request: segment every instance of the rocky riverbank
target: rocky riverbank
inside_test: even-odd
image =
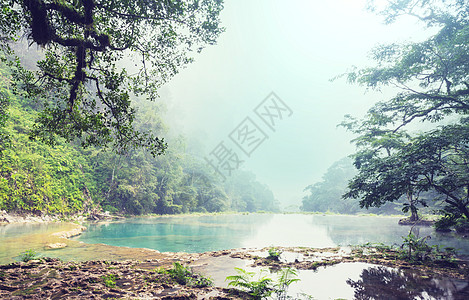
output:
[[[271,269],[276,270],[288,267],[300,270],[315,270],[319,267],[324,267],[341,263],[365,262],[373,264],[405,269],[412,269],[420,272],[422,276],[431,277],[437,274],[441,276],[455,278],[465,280],[469,280],[469,262],[455,257],[442,258],[432,261],[428,260],[424,261],[412,261],[403,259],[398,250],[385,247],[363,246],[354,246],[352,247],[346,247],[324,248],[323,249],[302,247],[275,247],[276,251],[283,254],[278,257],[268,257],[268,251],[271,247],[265,248],[255,251],[228,251],[215,252],[209,255],[216,257],[220,255],[228,255],[232,258],[238,258],[251,261],[250,267],[267,267]]]
[[[29,223],[44,223],[48,222],[69,221],[81,222],[90,221],[96,221],[126,219],[122,216],[112,215],[108,212],[100,213],[102,212],[96,212],[90,213],[86,215],[77,215],[69,216],[64,219],[63,217],[50,215],[40,214],[36,214],[38,215],[23,213],[24,214],[8,212],[4,210],[0,210],[0,225],[10,224]]]
[[[219,260],[245,261],[248,267],[270,268],[274,271],[288,266],[300,270],[311,270],[341,263],[364,262],[401,269],[413,269],[419,272],[420,276],[429,280],[435,276],[449,277],[465,280],[469,279],[469,269],[467,263],[456,259],[445,263],[439,262],[431,264],[412,263],[399,259],[394,250],[369,247],[314,249],[316,248],[285,248],[279,247],[275,249],[282,255],[278,258],[268,257],[269,248],[257,249],[235,249],[194,254],[180,253],[155,253],[155,258],[142,261],[133,260],[115,261],[106,260],[78,262],[65,262],[52,258],[39,258],[24,262],[17,262],[0,266],[0,299],[250,299],[243,291],[207,285],[210,281],[195,272],[204,269],[203,265],[210,265]],[[171,273],[176,262],[184,266],[193,266],[194,273]],[[223,277],[234,274],[234,270],[226,262]],[[184,274],[185,279],[181,281],[180,274]]]
[[[0,266],[0,299],[57,299],[61,298],[74,299],[102,299],[106,298],[137,299],[247,299],[238,291],[223,289],[227,284],[225,277],[236,273],[235,267],[258,270],[268,268],[274,273],[279,269],[290,267],[298,270],[313,273],[324,268],[332,271],[335,267],[328,266],[340,264],[339,267],[358,262],[390,267],[401,270],[406,269],[415,270],[415,276],[437,281],[441,278],[454,278],[465,281],[469,280],[469,270],[467,262],[450,257],[429,263],[409,262],[401,259],[401,249],[378,247],[350,247],[318,249],[305,247],[277,247],[275,252],[282,253],[278,259],[269,258],[270,248],[237,249],[200,253],[161,253],[152,249],[117,247],[100,244],[87,244],[68,238],[81,233],[85,227],[72,223],[55,222],[50,224],[34,224],[27,227],[45,227],[40,233],[6,239],[4,245],[7,252],[2,252],[5,264],[20,258],[19,253],[8,253],[9,248],[38,251],[39,255],[60,257],[64,260],[83,260],[79,262],[64,262],[57,259],[41,258],[26,262],[17,262],[7,265]],[[199,286],[181,284],[164,270],[170,270],[176,262],[192,267],[195,271],[213,277],[217,287]],[[4,226],[14,228],[24,225],[13,225]],[[26,239],[30,244],[19,244]],[[193,275],[196,281],[199,275]]]
[[[60,220],[57,216],[43,215],[25,215],[10,213],[8,213],[4,210],[0,210],[0,225],[4,224],[25,223],[40,223],[51,222],[60,221]]]
[[[199,283],[202,277],[196,273],[189,276],[195,284],[181,284],[176,277],[158,268],[161,264],[156,259],[143,262],[131,261],[113,262],[107,261],[63,262],[57,259],[42,258],[25,262],[19,262],[0,266],[0,299],[244,299],[243,294],[236,291],[208,286]]]

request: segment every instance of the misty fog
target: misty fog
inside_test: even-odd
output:
[[[332,163],[354,152],[354,146],[349,143],[353,136],[338,126],[346,113],[358,117],[362,116],[372,104],[392,94],[392,88],[387,91],[367,91],[365,87],[348,84],[345,78],[331,79],[350,70],[353,66],[362,67],[373,64],[368,55],[370,50],[380,44],[409,41],[427,38],[432,31],[424,31],[415,18],[402,18],[392,25],[385,25],[382,17],[367,11],[365,0],[343,0],[321,1],[299,0],[291,1],[269,0],[255,1],[226,1],[221,17],[222,23],[226,29],[215,46],[209,47],[195,57],[195,61],[161,89],[161,101],[169,108],[166,117],[173,134],[184,134],[187,139],[189,151],[195,151],[200,157],[208,157],[210,152],[221,142],[235,150],[244,162],[240,168],[254,172],[258,180],[268,185],[283,206],[291,204],[299,205],[306,186],[321,179],[322,175]],[[268,137],[248,158],[229,138],[229,134],[248,116],[255,120],[254,108],[266,98],[273,91],[292,111],[292,115],[283,119],[273,131],[266,127],[262,127]]]

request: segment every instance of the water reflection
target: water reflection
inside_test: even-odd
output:
[[[39,224],[9,224],[0,226],[0,264],[6,264],[15,261],[21,253],[28,249],[34,250],[39,256],[56,257],[66,261],[74,260],[78,261],[89,260],[112,260],[139,259],[143,260],[153,258],[155,258],[155,252],[145,249],[116,247],[100,244],[89,245],[73,240],[61,238],[52,234],[58,232],[69,231],[77,227],[77,224],[65,223],[41,223]],[[52,250],[48,250],[47,245],[51,243],[63,243],[67,244],[67,248]]]
[[[39,251],[44,249],[48,243],[53,243],[62,242],[64,240],[52,235],[53,232],[68,231],[73,229],[78,225],[67,223],[40,223],[38,224],[9,224],[0,226],[0,263],[9,262],[11,261],[21,253],[28,249],[32,249],[39,252]]]
[[[349,279],[345,282],[354,289],[354,298],[362,300],[367,299],[397,299],[469,299],[469,283],[461,280],[422,277],[416,273],[407,271],[407,272],[382,266],[374,266],[363,270],[358,280]]]
[[[320,248],[342,245],[355,245],[370,242],[379,242],[389,245],[402,243],[402,237],[408,234],[410,227],[397,225],[398,218],[363,216],[345,216],[278,214],[250,214],[243,215],[193,216],[153,218],[136,218],[117,223],[91,225],[88,230],[78,239],[86,243],[103,243],[116,246],[139,247],[154,249],[164,252],[201,252],[244,247],[289,246],[298,246]],[[440,244],[458,249],[461,254],[469,254],[469,240],[452,235],[435,233],[431,227],[414,227],[420,237],[430,235],[429,244]]]
[[[121,248],[108,248],[103,244],[136,248],[148,248],[166,252],[201,252],[244,247],[289,246],[299,246],[320,248],[340,245],[359,244],[371,241],[389,244],[399,244],[403,236],[408,234],[410,227],[397,225],[397,218],[313,215],[277,214],[255,214],[239,215],[197,216],[186,216],[143,218],[128,219],[118,222],[91,224],[86,232],[77,239],[64,241],[49,235],[53,232],[69,230],[77,225],[62,223],[34,224],[12,224],[0,226],[0,263],[11,262],[19,253],[31,248],[43,255],[56,256],[66,260],[77,259],[81,260],[105,258],[119,259],[127,256]],[[459,253],[469,254],[469,239],[456,236],[451,233],[445,234],[436,233],[429,227],[415,227],[421,236],[431,235],[430,244],[441,244],[459,249]],[[68,244],[68,248],[50,251],[45,250],[47,243],[64,242]]]
[[[148,248],[164,252],[203,252],[242,247],[246,238],[257,234],[263,224],[269,224],[274,215],[267,214],[263,215],[237,215],[174,217],[154,218],[135,218],[116,223],[100,224],[90,224],[87,230],[77,240],[90,244],[102,243],[115,246]]]
[[[286,247],[293,246],[299,246],[320,248],[333,247],[336,245],[329,234],[326,226],[314,222],[314,217],[307,215],[273,215],[273,217],[267,222],[260,224],[254,234],[247,235],[240,246],[245,247],[253,247],[260,248],[273,245]]]
[[[314,299],[356,299],[361,300],[384,299],[388,300],[423,299],[469,299],[469,285],[467,281],[449,278],[442,278],[438,276],[424,277],[416,271],[404,270],[365,263],[344,263],[332,266],[321,267],[316,270],[298,270],[300,281],[292,284],[287,292],[292,299],[307,299],[299,295],[308,295]],[[236,274],[234,267],[242,268],[248,271],[260,274],[264,268],[255,267],[249,267],[250,262],[226,257],[219,257],[198,261],[194,267],[196,271],[211,277],[214,281],[215,286],[227,287],[226,276]],[[266,275],[275,280],[278,275],[274,272]],[[264,276],[268,272],[264,269]]]
[[[389,217],[359,216],[319,216],[312,216],[311,226],[324,226],[328,234],[335,245],[357,245],[364,244],[368,242],[381,243],[388,245],[402,245],[402,237],[408,235],[411,226],[401,226],[397,224],[399,218]],[[433,228],[429,226],[414,226],[413,231],[418,237],[431,236],[427,240],[428,244],[455,248],[459,254],[469,255],[469,238],[461,236],[453,232],[449,233],[443,233],[435,232]]]

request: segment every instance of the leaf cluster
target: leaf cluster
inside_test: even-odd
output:
[[[190,267],[184,266],[178,262],[173,262],[173,268],[165,271],[165,273],[169,274],[176,282],[183,285],[187,285],[197,287],[205,287],[210,286],[214,283],[210,278],[202,276],[203,275],[193,273],[192,269]]]
[[[289,267],[278,270],[278,278],[276,282],[271,278],[263,275],[264,270],[257,274],[258,278],[254,279],[256,272],[249,272],[240,268],[235,268],[238,274],[226,277],[226,281],[230,281],[227,286],[232,286],[244,289],[251,295],[252,299],[264,299],[274,294],[278,300],[290,299],[287,295],[288,289],[292,283],[300,281],[297,270]]]
[[[419,0],[403,1],[391,1],[381,13],[385,15],[388,23],[402,15],[413,16],[428,26],[437,29],[436,34],[421,42],[409,42],[401,44],[382,45],[373,50],[372,55],[377,65],[370,68],[356,69],[347,74],[348,81],[376,89],[386,86],[394,86],[398,91],[391,99],[376,103],[361,121],[348,116],[340,125],[358,135],[353,141],[359,149],[354,156],[354,163],[359,172],[349,184],[349,188],[343,197],[360,199],[360,207],[380,206],[387,202],[393,202],[405,194],[411,199],[408,205],[404,206],[404,210],[415,212],[419,194],[423,192],[434,191],[440,195],[447,206],[446,211],[456,211],[461,215],[469,216],[468,210],[467,143],[468,126],[466,116],[469,112],[469,17],[467,1],[458,1]],[[453,115],[452,124],[435,126],[430,130],[420,133],[409,133],[404,130],[404,126],[417,120],[435,122],[445,120]],[[426,202],[419,201],[425,207]]]
[[[18,57],[14,56],[9,46],[4,46],[4,59],[8,61],[13,71],[14,82],[18,93],[22,93],[32,101],[39,102],[42,110],[30,135],[52,145],[58,136],[70,141],[79,139],[83,146],[104,146],[110,144],[120,153],[124,153],[134,146],[148,149],[152,155],[162,154],[166,148],[165,141],[146,131],[139,131],[134,128],[136,112],[131,100],[142,95],[151,100],[155,100],[158,88],[176,74],[183,67],[192,61],[190,53],[200,51],[207,45],[213,44],[223,30],[220,26],[219,14],[223,7],[222,0],[133,1],[123,0],[104,1],[100,0],[61,1],[49,0],[11,0],[0,3],[0,38],[5,42],[14,42],[21,36],[25,36],[31,43],[42,47],[45,56],[37,62],[37,70],[30,70],[23,67]]]

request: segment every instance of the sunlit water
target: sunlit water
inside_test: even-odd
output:
[[[417,271],[408,269],[400,269],[366,263],[343,263],[332,266],[320,267],[315,270],[298,270],[299,281],[292,284],[288,290],[288,295],[295,299],[380,299],[393,300],[416,299],[469,299],[469,281],[443,277],[436,275],[431,277],[423,276]],[[252,279],[257,280],[262,277],[267,277],[276,280],[278,274],[265,268],[249,267],[252,262],[240,259],[231,259],[225,256],[213,258],[202,259],[192,268],[196,271],[212,278],[216,286],[227,287],[229,282],[225,280],[227,275],[236,275],[235,268],[241,268],[257,274]]]
[[[77,238],[65,240],[50,235],[54,232],[72,230],[77,225],[64,223],[26,224],[13,224],[0,226],[0,263],[8,263],[14,261],[20,253],[28,249],[33,249],[41,255],[58,257],[65,260],[111,259],[144,258],[152,255],[150,251],[144,252],[141,248],[153,249],[163,252],[201,252],[246,247],[284,246],[329,247],[340,245],[354,245],[369,242],[381,242],[389,245],[400,244],[403,236],[407,235],[410,227],[397,225],[398,218],[353,216],[293,215],[251,214],[243,215],[193,216],[160,217],[150,218],[133,218],[121,222],[89,224],[87,231]],[[460,254],[469,254],[469,238],[464,238],[451,233],[447,234],[435,233],[431,227],[414,227],[420,236],[432,236],[427,242],[457,248]],[[53,250],[46,250],[46,244],[64,242],[68,245],[65,249]]]
[[[353,216],[249,214],[245,215],[185,216],[128,219],[122,222],[89,224],[88,230],[79,237],[68,240],[61,239],[50,234],[73,229],[77,225],[65,223],[31,224],[15,224],[0,226],[0,263],[8,263],[18,258],[18,254],[27,249],[33,249],[43,256],[58,257],[65,260],[120,259],[140,259],[153,258],[155,253],[141,248],[148,248],[164,252],[201,252],[246,247],[260,248],[273,245],[282,246],[329,247],[362,244],[369,242],[379,242],[390,245],[401,243],[402,237],[408,234],[410,227],[397,225],[398,218]],[[300,294],[305,293],[317,299],[469,299],[469,285],[467,281],[438,277],[422,278],[418,273],[362,263],[345,263],[313,270],[299,271],[301,281],[292,284],[289,295],[300,300]],[[248,267],[249,261],[221,256],[195,262],[194,269],[212,277],[218,286],[227,286],[226,276],[235,274],[234,267],[239,267],[258,272],[261,270]],[[469,254],[469,239],[452,234],[435,233],[431,227],[414,227],[415,232],[421,237],[430,236],[429,243],[455,247],[463,254]],[[57,250],[45,250],[47,243],[66,242],[68,247]],[[275,273],[267,275],[275,278]]]
[[[152,218],[135,218],[116,223],[98,224],[91,224],[88,228],[77,240],[90,244],[100,243],[117,246],[148,248],[164,252],[202,252],[245,247],[288,246],[302,246],[319,248],[363,244],[369,242],[379,242],[389,245],[401,243],[402,237],[408,234],[411,226],[401,226],[397,224],[398,218],[358,216],[344,216],[280,214],[250,214],[248,215],[187,216]],[[454,234],[445,234],[437,233],[430,227],[414,227],[414,231],[421,237],[430,236],[429,244],[438,244],[459,249],[460,253],[469,254],[469,239],[460,237]]]
[[[0,264],[10,263],[19,259],[21,253],[30,249],[36,252],[38,256],[56,257],[67,261],[74,260],[78,261],[91,260],[104,260],[147,259],[154,258],[154,252],[143,249],[135,248],[127,248],[110,246],[102,244],[88,244],[70,239],[64,239],[52,234],[58,232],[69,231],[76,228],[77,224],[65,223],[40,223],[38,224],[16,224],[0,225]],[[67,248],[52,250],[47,250],[47,245],[53,243],[63,243],[67,244]]]

